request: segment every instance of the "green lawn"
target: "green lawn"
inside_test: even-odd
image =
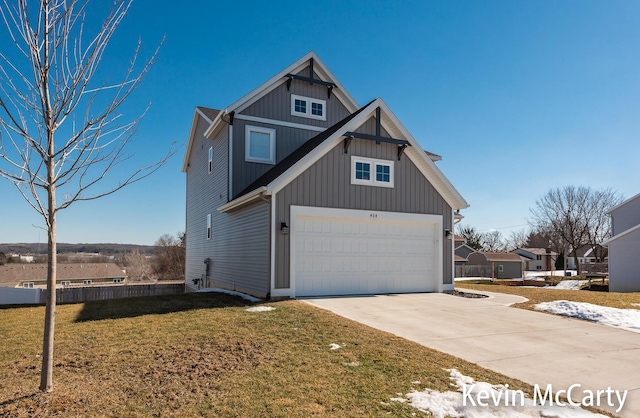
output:
[[[632,309],[640,309],[640,292],[628,293],[614,293],[583,290],[559,290],[544,288],[536,288],[491,284],[484,281],[477,284],[472,281],[459,281],[455,283],[456,289],[463,290],[476,290],[514,294],[526,297],[530,300],[513,306],[534,310],[534,305],[538,303],[559,300],[565,300],[577,302],[585,302],[608,307]]]
[[[252,417],[361,416],[409,416],[422,414],[406,403],[388,402],[392,398],[415,389],[451,390],[448,368],[455,368],[479,381],[509,384],[511,388],[529,391],[529,386],[472,364],[296,301],[269,303],[276,311],[247,313],[248,304],[239,298],[220,294],[206,293],[95,302],[58,307],[55,353],[54,393],[38,394],[41,344],[44,307],[0,309],[0,417],[69,416],[139,417],[168,416]],[[340,350],[330,350],[331,343],[341,344]]]

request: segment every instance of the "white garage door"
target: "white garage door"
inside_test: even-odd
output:
[[[442,254],[440,240],[442,233],[442,217],[435,215],[429,215],[291,206],[291,280],[293,293],[298,296],[425,292],[440,290],[442,270]]]

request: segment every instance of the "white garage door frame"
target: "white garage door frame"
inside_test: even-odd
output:
[[[321,207],[298,206],[292,205],[290,208],[290,246],[289,250],[290,260],[290,280],[289,297],[296,297],[296,250],[297,246],[296,237],[299,216],[330,218],[351,219],[355,220],[396,221],[413,222],[427,224],[434,226],[434,241],[435,261],[434,269],[436,292],[443,292],[443,263],[442,232],[443,219],[442,215],[408,213],[364,210],[327,208]]]

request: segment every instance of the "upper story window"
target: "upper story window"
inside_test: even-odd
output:
[[[326,101],[318,99],[300,96],[292,94],[291,97],[291,114],[294,116],[298,116],[326,121]]]
[[[351,184],[367,185],[394,188],[394,161],[380,160],[362,157],[352,156],[351,159]]]
[[[71,281],[67,280],[64,280],[59,283],[63,286],[67,286],[71,285]]]
[[[24,282],[23,284],[23,288],[34,288],[34,282]]]
[[[213,147],[210,147],[208,153],[208,173],[211,173],[213,168]]]
[[[540,261],[541,259],[542,261],[542,256],[540,255],[536,255],[536,260]]]
[[[276,133],[275,129],[247,125],[245,129],[245,160],[251,162],[257,162],[262,163],[275,164],[275,145]]]

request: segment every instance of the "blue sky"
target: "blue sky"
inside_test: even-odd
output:
[[[308,3],[236,1],[193,1],[178,9],[173,2],[135,1],[106,53],[102,75],[117,74],[127,62],[139,37],[148,53],[165,37],[156,65],[122,111],[129,119],[152,103],[130,150],[135,153],[134,164],[142,166],[160,157],[174,142],[181,147],[172,160],[153,176],[108,197],[92,202],[80,202],[59,214],[58,242],[87,243],[105,242],[151,244],[160,236],[184,230],[185,176],[180,170],[195,105],[224,108],[312,49],[361,105],[381,96],[424,148],[444,156],[438,165],[472,206],[463,211],[464,223],[483,231],[497,229],[507,236],[511,230],[525,228],[530,208],[550,188],[572,185],[612,187],[627,197],[640,193],[640,24],[640,2],[634,1],[397,1],[335,1]],[[8,182],[0,179],[0,242],[46,242],[42,221]],[[9,46],[5,31],[0,31],[0,50]],[[114,181],[123,173],[113,172]]]

